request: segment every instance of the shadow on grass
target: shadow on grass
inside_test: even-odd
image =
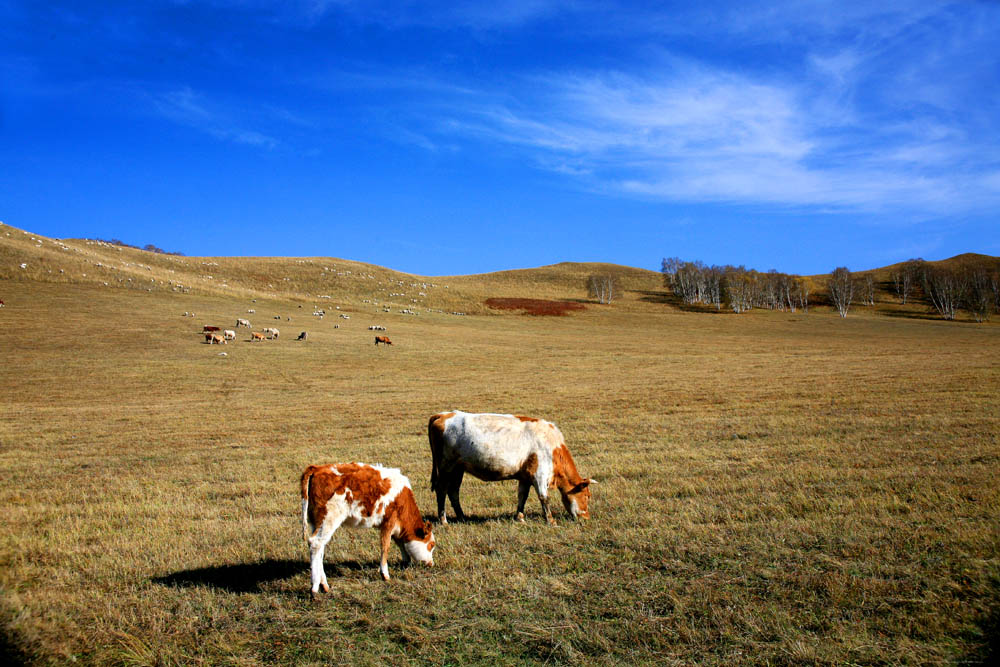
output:
[[[26,665],[31,663],[30,657],[16,637],[7,628],[0,631],[0,660],[2,664],[11,665]]]
[[[154,583],[172,587],[190,587],[207,586],[235,593],[260,592],[261,585],[268,582],[290,578],[309,570],[308,564],[304,558],[300,560],[269,560],[256,563],[221,565],[181,571],[161,577],[152,578]]]

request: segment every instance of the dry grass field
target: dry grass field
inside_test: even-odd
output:
[[[3,332],[0,372],[0,587],[5,658],[46,664],[197,665],[434,663],[773,664],[954,664],[987,662],[1000,656],[1000,327],[944,321],[886,304],[886,314],[858,307],[844,320],[824,307],[801,313],[753,311],[742,315],[683,312],[664,302],[657,273],[633,270],[625,300],[556,317],[530,317],[483,307],[487,296],[582,300],[586,264],[477,276],[426,279],[337,260],[179,259],[67,240],[64,247],[5,226],[0,237],[0,326]],[[376,532],[341,529],[326,552],[332,594],[313,602],[301,529],[297,478],[307,464],[356,460],[399,466],[409,477],[423,514],[433,515],[427,416],[448,408],[524,413],[557,422],[583,475],[596,478],[591,522],[544,525],[534,496],[527,524],[514,523],[515,483],[465,482],[462,502],[472,520],[436,528],[435,568],[401,569],[397,551],[390,557],[391,582],[380,581]],[[228,346],[208,346],[200,334],[203,323],[230,327],[238,316],[281,329],[280,339],[250,344],[245,327]],[[375,348],[369,324],[384,324],[395,345]]]

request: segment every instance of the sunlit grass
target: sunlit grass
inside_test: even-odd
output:
[[[687,314],[644,297],[657,283],[634,289],[620,306],[593,306],[565,317],[469,316],[369,312],[361,291],[338,297],[352,319],[312,317],[312,305],[293,298],[123,288],[1,279],[4,364],[0,365],[1,583],[8,645],[41,661],[128,664],[372,664],[410,660],[439,663],[626,662],[669,664],[953,663],[985,656],[996,621],[1000,531],[1000,373],[998,328],[854,313],[845,320],[829,313]],[[392,582],[379,581],[375,532],[339,530],[326,554],[333,594],[313,604],[299,518],[297,477],[308,463],[357,460],[398,466],[410,477],[421,511],[433,514],[426,417],[448,408],[533,414],[558,423],[583,475],[598,479],[590,523],[545,526],[533,497],[527,524],[514,523],[515,485],[466,480],[462,504],[474,520],[436,529],[435,569],[402,570],[394,553]],[[515,282],[503,276],[441,280],[457,293],[440,304],[468,312],[491,295],[567,299],[572,272],[554,282]],[[204,345],[201,324],[229,325],[253,307],[256,331],[282,315],[282,339],[252,344]],[[367,325],[385,323],[395,345],[376,349]]]

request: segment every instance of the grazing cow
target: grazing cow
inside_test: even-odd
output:
[[[306,331],[302,331],[296,339],[297,340],[302,340],[302,341],[306,340],[307,336],[307,332]]]
[[[269,338],[275,338],[275,339],[279,337],[279,330],[276,328],[264,328],[263,333]]]
[[[329,587],[323,566],[325,547],[341,523],[354,527],[380,527],[381,545],[380,573],[385,581],[390,579],[386,558],[393,540],[399,546],[405,565],[413,559],[429,566],[433,565],[434,542],[431,524],[422,519],[408,480],[399,470],[356,463],[307,466],[300,480],[302,506],[303,536],[310,548],[312,594],[317,595],[320,586],[329,593]]]
[[[238,327],[244,326],[248,328],[252,328],[250,322],[246,319],[238,318],[236,322],[235,328],[240,328]]]
[[[459,499],[460,486],[466,472],[485,481],[518,479],[517,520],[523,521],[525,503],[531,487],[535,487],[546,521],[554,523],[548,504],[548,489],[557,486],[569,518],[589,519],[590,484],[597,481],[580,477],[561,433],[555,425],[547,421],[528,417],[499,414],[479,414],[454,411],[433,415],[429,420],[428,432],[432,456],[431,489],[437,493],[438,515],[441,524],[447,524],[445,509],[445,495],[449,498],[458,519],[464,518]]]
[[[220,331],[220,327],[216,326],[206,325],[204,326],[203,327],[203,332],[215,332]]]
[[[216,333],[210,332],[206,332],[205,335],[206,342],[210,344],[222,344],[226,342],[224,338],[220,335]]]
[[[253,332],[251,332],[251,342],[256,341],[263,341],[265,337],[263,333]]]
[[[224,337],[227,341],[230,340],[235,340],[236,338],[236,332],[233,330],[224,330],[223,333]]]
[[[377,346],[381,343],[387,345],[392,345],[391,340],[386,336],[375,336],[375,345]]]

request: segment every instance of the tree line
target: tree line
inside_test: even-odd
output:
[[[741,266],[709,266],[699,261],[683,261],[676,257],[662,259],[662,270],[665,287],[687,305],[701,304],[714,307],[718,310],[725,308],[741,313],[756,308],[796,311],[797,309],[808,310],[809,305],[810,285],[807,279],[773,270],[761,272]]]
[[[741,266],[710,266],[698,261],[684,261],[675,257],[662,259],[661,269],[665,286],[682,302],[689,305],[699,304],[740,313],[756,308],[795,311],[799,309],[807,312],[810,302],[811,280],[802,276],[782,273],[775,270],[761,272]],[[966,310],[976,322],[985,322],[996,312],[1000,312],[1000,271],[995,263],[984,261],[969,261],[951,266],[931,263],[919,258],[909,260],[894,268],[890,274],[892,289],[904,305],[919,298],[946,319],[954,320],[959,310]],[[853,273],[846,267],[837,267],[825,279],[829,301],[844,318],[853,304],[874,306],[878,284],[872,271]]]

